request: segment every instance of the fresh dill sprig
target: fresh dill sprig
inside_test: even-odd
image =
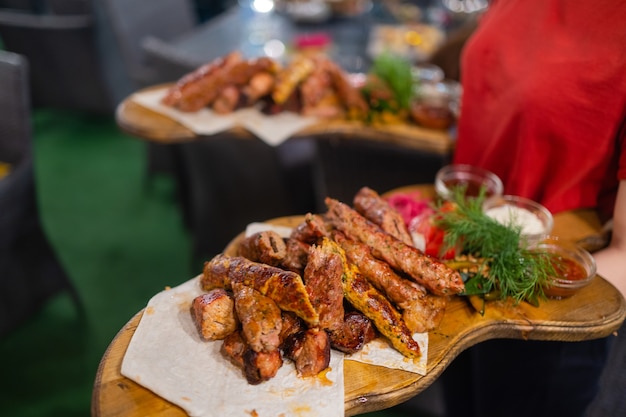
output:
[[[447,250],[454,247],[460,248],[462,252],[486,260],[490,272],[482,276],[485,293],[494,290],[499,291],[501,298],[511,297],[517,302],[524,300],[535,303],[544,296],[543,289],[554,271],[549,253],[528,248],[524,240],[520,240],[521,227],[506,227],[483,213],[482,205],[486,197],[483,190],[476,198],[466,198],[464,187],[457,187],[453,192],[454,210],[440,211],[436,224],[445,231],[444,246]]]

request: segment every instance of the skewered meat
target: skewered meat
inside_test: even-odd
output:
[[[372,321],[360,312],[356,311],[350,311],[345,314],[341,328],[333,331],[329,333],[331,344],[333,348],[348,354],[354,353],[359,351],[370,341],[376,338],[376,332]]]
[[[375,191],[368,187],[362,187],[357,193],[354,198],[353,203],[355,210],[369,220],[381,227],[381,229],[397,238],[407,244],[412,246],[413,242],[409,231],[404,220],[398,211],[394,209]]]
[[[311,326],[317,326],[319,322],[319,316],[311,304],[308,294],[300,276],[296,273],[249,260],[239,256],[235,257],[219,254],[205,264],[201,284],[202,288],[206,291],[219,287],[229,289],[233,282],[240,283],[252,287],[274,301],[282,310],[291,311]]]
[[[252,261],[264,263],[273,266],[280,266],[287,253],[286,245],[282,237],[275,231],[269,230],[255,233],[241,240],[238,249],[238,255],[242,256]]]
[[[283,351],[286,358],[290,359],[294,362],[298,375],[303,377],[314,376],[328,367],[330,362],[331,347],[329,337],[325,331],[318,328],[313,328],[293,334],[288,338],[283,346]]]
[[[344,316],[342,279],[343,269],[342,256],[336,243],[324,237],[321,244],[311,246],[307,264],[304,271],[304,281],[312,304],[319,316],[319,326],[325,330],[334,330],[341,327]]]
[[[206,293],[198,296],[193,300],[191,310],[193,320],[202,338],[206,340],[220,340],[236,330],[238,323],[234,309],[234,300],[224,289],[218,288]]]
[[[386,263],[375,258],[366,244],[348,239],[342,233],[338,232],[333,235],[334,240],[343,248],[349,261],[356,265],[363,276],[375,287],[386,295],[388,299],[400,309],[404,320],[407,326],[412,332],[421,333],[435,328],[443,316],[447,302],[445,298],[428,294],[426,290],[418,284],[401,277]]]
[[[247,286],[237,283],[232,283],[236,312],[242,327],[242,332],[247,343],[256,352],[269,352],[276,349],[280,346],[280,334],[282,326],[281,310],[273,301],[259,292]]]
[[[357,268],[353,264],[349,264],[346,259],[345,263],[343,284],[345,298],[358,310],[372,320],[378,331],[388,339],[394,348],[408,358],[419,358],[421,355],[421,350],[418,343],[412,337],[412,333],[405,324],[400,314],[383,294],[378,291],[359,273]]]
[[[425,255],[415,247],[408,245],[387,233],[361,215],[349,206],[334,199],[326,198],[325,202],[328,208],[326,218],[331,224],[352,239],[363,242],[370,247],[374,256],[387,262],[392,267],[405,273],[437,295],[445,295],[458,294],[464,290],[464,285],[460,274],[439,261]]]

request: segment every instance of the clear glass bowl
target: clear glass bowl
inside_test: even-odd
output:
[[[434,185],[437,195],[444,200],[451,200],[452,196],[452,188],[459,186],[466,186],[466,196],[478,196],[480,191],[481,187],[485,187],[486,197],[501,196],[503,192],[503,185],[501,179],[496,175],[490,171],[469,165],[461,164],[452,164],[443,167],[436,173]]]
[[[560,299],[569,297],[573,295],[582,288],[590,284],[596,275],[596,265],[595,260],[589,252],[580,246],[574,243],[560,240],[556,238],[549,238],[537,245],[536,249],[548,252],[555,256],[555,261],[553,264],[557,275],[552,278],[550,285],[544,288],[544,292],[547,297],[554,299]]]
[[[546,238],[552,230],[554,223],[553,216],[547,208],[540,204],[524,197],[507,195],[489,197],[483,204],[483,210],[485,214],[502,224],[506,226],[521,227],[521,237],[527,245],[531,246],[538,243]]]

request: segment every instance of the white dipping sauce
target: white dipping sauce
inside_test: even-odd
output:
[[[546,232],[545,231],[544,225],[537,215],[526,209],[510,205],[502,205],[504,206],[494,207],[485,211],[485,214],[500,223],[506,226],[516,226],[521,228],[521,234],[526,235],[532,235]]]

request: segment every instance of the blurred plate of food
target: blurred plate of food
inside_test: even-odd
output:
[[[443,31],[435,26],[421,23],[398,25],[386,24],[376,25],[372,30],[367,48],[367,52],[370,57],[374,58],[385,52],[404,57],[412,61],[417,62],[423,61],[427,59],[441,46],[445,39],[445,35]]]

